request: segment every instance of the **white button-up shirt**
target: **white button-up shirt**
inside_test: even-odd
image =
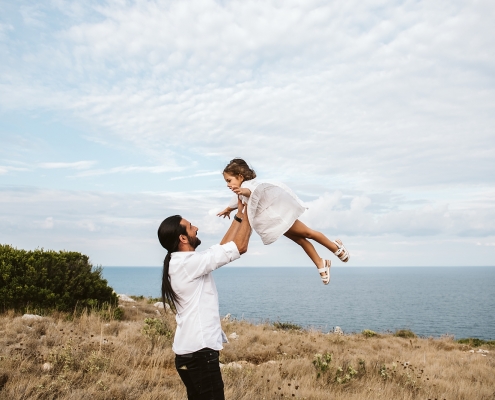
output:
[[[179,297],[180,304],[176,306],[177,312],[176,316],[177,326],[172,349],[175,354],[181,355],[191,353],[206,347],[216,350],[222,350],[222,332],[219,312],[218,293],[211,272],[216,269],[239,258],[240,254],[234,241],[221,245],[215,245],[204,251],[172,252],[169,270],[170,281],[173,289]]]

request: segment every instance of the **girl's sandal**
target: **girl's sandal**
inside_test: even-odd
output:
[[[339,239],[334,240],[336,241],[332,241],[338,248],[336,252],[334,253],[341,261],[346,262],[348,261],[350,257],[349,253],[346,249],[342,243],[343,242]]]
[[[324,260],[322,259],[324,265],[322,268],[318,268],[318,272],[320,273],[320,278],[321,276],[322,282],[326,285],[328,285],[330,281],[330,273],[331,261],[329,260]],[[321,273],[326,273],[326,275],[322,276]]]

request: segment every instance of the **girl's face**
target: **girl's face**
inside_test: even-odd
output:
[[[228,188],[232,190],[234,188],[239,188],[244,180],[242,175],[234,175],[224,172],[223,174],[224,178],[227,183]]]

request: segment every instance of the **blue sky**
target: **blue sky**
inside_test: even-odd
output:
[[[160,265],[164,254],[156,239],[156,230],[162,219],[177,212],[197,225],[205,247],[219,241],[228,224],[214,216],[231,198],[219,172],[231,158],[241,156],[250,162],[260,178],[279,180],[289,185],[310,207],[301,220],[332,238],[341,237],[351,252],[351,266],[463,266],[495,264],[495,52],[493,48],[495,3],[487,1],[396,1],[331,2],[327,1],[76,1],[55,0],[42,2],[2,1],[0,11],[0,242],[23,248],[67,249],[84,252],[97,265],[145,266]],[[254,233],[250,250],[236,265],[255,266],[311,266],[302,250],[284,238],[266,247]]]

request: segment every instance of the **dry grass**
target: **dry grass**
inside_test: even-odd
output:
[[[221,354],[221,363],[228,364],[234,362],[240,364],[243,368],[235,368],[235,364],[223,368],[226,398],[231,400],[281,399],[495,399],[495,355],[492,351],[484,356],[468,352],[470,346],[457,344],[451,338],[431,339],[397,337],[390,334],[369,337],[359,334],[340,336],[313,331],[283,330],[274,331],[273,324],[253,325],[243,321],[223,322],[226,335],[236,332],[240,337],[226,345]],[[0,399],[186,399],[185,390],[174,368],[174,356],[168,336],[143,332],[145,318],[157,317],[155,308],[144,300],[133,305],[125,305],[124,321],[105,321],[97,314],[88,314],[75,318],[65,315],[53,315],[40,321],[26,321],[11,313],[0,316]],[[326,365],[313,363],[316,354],[331,355],[332,360]],[[159,316],[170,328],[174,329],[173,314]],[[50,370],[43,370],[45,364],[50,363]]]

